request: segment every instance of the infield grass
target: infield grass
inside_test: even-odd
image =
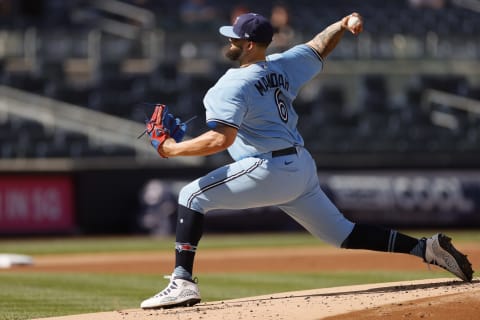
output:
[[[133,274],[59,273],[23,272],[17,269],[0,271],[0,320],[15,320],[124,309],[138,308],[141,300],[152,295],[165,287],[167,280],[161,278],[157,275]],[[433,273],[426,268],[421,272],[390,271],[346,272],[289,273],[222,273],[196,274],[201,280],[202,301],[212,301],[289,291],[359,284],[421,279],[449,276],[446,272],[437,271]],[[0,253],[18,253],[38,256],[46,254],[91,253],[97,252],[172,251],[173,238],[130,237],[104,237],[100,238],[24,239],[0,240]],[[305,233],[288,234],[236,235],[223,236],[206,234],[201,242],[202,250],[222,248],[252,248],[299,247],[326,244]],[[453,237],[456,243],[467,242],[480,242],[480,233],[476,231],[461,232],[445,231],[445,233]],[[415,236],[429,235],[433,232],[408,232]]]
[[[84,237],[52,238],[0,239],[0,253],[12,253],[32,255],[112,252],[124,252],[161,251],[172,252],[174,237],[158,237],[132,236],[130,237]],[[202,239],[200,245],[202,250],[229,248],[254,248],[312,246],[329,246],[308,233],[293,233],[249,234],[224,235],[206,234]],[[480,233],[476,230],[462,231],[448,230],[441,231],[452,237],[456,243],[467,242],[480,242]],[[431,235],[439,231],[419,231],[405,232],[413,237],[421,237]]]
[[[76,273],[62,273],[58,274],[9,272],[0,274],[0,320],[15,320],[126,309],[138,308],[141,300],[154,294],[165,287],[168,282],[154,275],[119,275]],[[447,274],[423,272],[372,272],[332,272],[310,273],[275,273],[267,274],[263,273],[215,274],[197,274],[201,279],[201,289],[203,302],[246,297],[280,292],[358,284],[421,279],[443,276]]]

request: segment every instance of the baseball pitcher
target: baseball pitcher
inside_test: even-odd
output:
[[[206,94],[203,101],[206,112],[206,123],[210,130],[192,139],[182,141],[186,126],[162,105],[158,105],[146,128],[152,144],[161,157],[196,156],[210,155],[227,149],[234,161],[209,173],[185,186],[180,193],[175,247],[176,261],[168,286],[157,294],[141,303],[141,309],[195,305],[201,300],[197,282],[193,277],[194,258],[203,230],[204,216],[212,209],[240,209],[269,206],[277,206],[293,218],[313,235],[335,246],[350,249],[364,249],[402,253],[418,256],[426,262],[446,269],[465,281],[471,281],[473,270],[467,258],[452,246],[451,239],[441,233],[428,238],[417,239],[393,230],[371,225],[355,223],[346,219],[332,203],[320,188],[315,161],[305,147],[302,137],[297,129],[298,116],[294,108],[293,103],[302,86],[321,71],[326,58],[337,45],[346,31],[356,35],[362,32],[363,24],[362,17],[357,13],[353,13],[330,25],[308,42],[296,46],[282,53],[265,55],[273,36],[273,29],[269,21],[259,14],[249,13],[238,16],[233,26],[222,26],[218,31],[229,40],[230,46],[226,54],[228,58],[239,63],[239,67],[229,69]]]

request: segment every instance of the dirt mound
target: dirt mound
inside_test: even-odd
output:
[[[392,320],[419,319],[478,319],[480,308],[480,282],[477,278],[473,283],[466,283],[450,279],[433,279],[428,280],[349,286],[283,293],[223,301],[202,303],[193,307],[163,310],[144,310],[136,309],[52,318],[47,319],[66,320],[144,320],[154,319],[171,320],[183,319],[194,320],[241,319],[246,320],[263,319],[288,320],[312,320],[327,319],[331,320],[358,319],[383,319],[387,317]]]
[[[465,320],[477,320],[480,313],[480,290],[468,292],[457,294],[447,295],[391,304],[335,316],[324,318],[324,320],[363,320],[382,319],[423,320],[427,319],[444,320],[460,319]]]

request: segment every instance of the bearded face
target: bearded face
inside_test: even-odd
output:
[[[243,52],[243,47],[240,45],[242,44],[241,40],[234,39],[230,39],[231,45],[227,51],[226,50],[225,56],[232,61],[238,61]]]

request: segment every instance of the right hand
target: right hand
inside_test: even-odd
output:
[[[363,19],[360,14],[359,14],[355,12],[347,16],[342,19],[342,27],[347,30],[349,30],[352,34],[357,35],[361,32],[363,31]],[[355,18],[353,17],[358,18],[359,22],[352,25],[349,25],[349,20]]]

